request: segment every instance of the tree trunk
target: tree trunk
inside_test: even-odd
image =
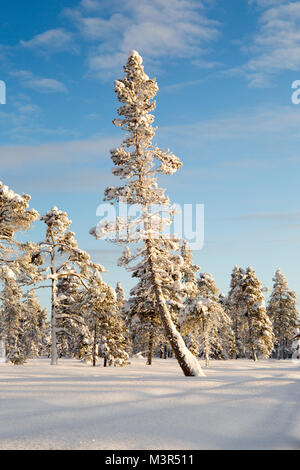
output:
[[[280,345],[281,343],[279,340],[277,350],[276,352],[277,360],[280,360],[280,356],[281,352],[280,354],[281,349]]]
[[[257,361],[256,352],[254,346],[252,334],[252,325],[249,316],[249,305],[247,305],[247,314],[248,330],[248,334],[249,342],[251,346],[252,357],[253,361]]]
[[[166,336],[170,344],[176,358],[185,376],[197,376],[204,375],[200,366],[200,364],[196,357],[188,350],[180,334],[176,329],[166,304],[161,287],[157,279],[152,259],[152,248],[150,239],[146,240],[149,257],[149,264],[152,276],[152,281],[159,314]]]
[[[206,343],[205,346],[205,363],[206,367],[209,367],[209,347],[207,343],[207,338],[205,342]]]
[[[148,348],[148,354],[147,365],[152,365],[153,350],[154,340],[154,334],[153,329],[150,333]]]
[[[57,290],[56,283],[56,279],[52,278],[51,293],[51,365],[57,365],[58,361],[57,346],[56,325],[56,300],[57,302],[56,294]],[[51,273],[54,274],[54,270],[55,269],[51,268]]]
[[[97,337],[97,325],[95,322],[94,335],[93,349],[92,353],[93,367],[97,366],[96,365],[96,353]]]

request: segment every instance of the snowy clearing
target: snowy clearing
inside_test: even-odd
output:
[[[57,366],[51,366],[48,359],[35,359],[22,366],[0,364],[0,449],[139,449],[165,450],[178,449],[300,449],[300,366],[290,361],[263,360],[256,363],[246,360],[212,361],[209,369],[204,368],[207,377],[183,377],[176,360],[155,359],[152,366],[145,366],[145,359],[133,359],[128,367],[120,368],[92,367],[75,360],[61,359]]]

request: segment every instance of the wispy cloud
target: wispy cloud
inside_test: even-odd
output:
[[[300,66],[300,1],[277,0],[254,0],[249,3],[262,8],[259,19],[259,30],[254,36],[252,42],[248,48],[251,58],[243,66],[232,69],[230,73],[239,73],[245,76],[251,87],[262,87],[268,85],[274,75],[282,71],[298,71]]]
[[[287,0],[250,0],[247,2],[251,5],[254,5],[263,8],[270,7],[285,3],[286,3]]]
[[[26,41],[21,39],[20,44],[23,48],[31,49],[36,50],[36,51],[49,54],[57,52],[66,50],[71,51],[76,51],[73,41],[73,34],[63,29],[58,28],[56,29],[51,29],[44,32],[35,36],[31,39]]]
[[[236,139],[251,140],[268,135],[275,140],[279,136],[291,139],[300,139],[300,114],[298,109],[287,107],[278,107],[269,109],[248,110],[243,113],[239,113],[211,118],[213,119],[199,121],[182,125],[166,126],[159,128],[159,134],[163,137],[168,136],[172,136],[187,143],[189,137],[192,137],[191,144],[198,146],[199,142],[220,141]]]
[[[300,221],[300,210],[292,212],[287,211],[285,212],[268,212],[258,213],[246,214],[235,217],[236,219],[245,220],[265,220],[286,221]]]
[[[155,63],[159,62],[166,57],[170,59],[179,58],[198,59],[198,66],[213,66],[213,61],[206,61],[205,56],[208,49],[208,45],[218,37],[220,26],[218,22],[208,18],[202,1],[186,0],[154,0],[150,2],[146,0],[129,0],[125,2],[109,2],[110,10],[110,16],[104,11],[97,12],[97,7],[101,10],[105,10],[106,2],[99,2],[88,0],[83,0],[77,9],[64,9],[64,15],[71,19],[82,37],[93,44],[88,59],[88,65],[90,73],[103,77],[119,69],[124,62],[130,50],[136,49],[145,57]]]
[[[61,81],[51,78],[36,77],[31,71],[23,70],[18,70],[16,71],[11,71],[10,75],[20,80],[22,85],[35,91],[42,93],[64,93],[68,91],[66,87]]]
[[[0,147],[0,170],[19,169],[31,166],[38,167],[44,167],[47,165],[52,165],[58,162],[70,164],[76,162],[101,159],[109,153],[109,149],[115,146],[119,143],[119,139],[112,138],[98,138],[79,140],[73,140],[64,142],[39,145],[13,145]]]

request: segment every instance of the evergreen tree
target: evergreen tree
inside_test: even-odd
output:
[[[121,283],[119,282],[118,282],[115,289],[117,301],[117,306],[119,310],[119,311],[122,315],[122,312],[124,305],[126,301],[124,290]]]
[[[31,288],[24,296],[23,311],[23,315],[21,319],[21,340],[23,352],[27,358],[32,358],[37,357],[44,351],[44,339],[46,327],[46,310],[41,307],[35,291]]]
[[[242,292],[241,305],[245,317],[247,321],[247,327],[246,350],[249,356],[255,361],[257,360],[258,356],[265,358],[269,357],[273,349],[274,341],[274,335],[272,329],[272,324],[267,314],[263,292],[263,286],[257,278],[253,269],[250,266],[246,271],[240,283]]]
[[[161,322],[156,308],[155,297],[147,295],[146,282],[142,279],[130,292],[130,297],[126,307],[128,326],[132,336],[133,355],[139,352],[147,353],[147,365],[152,365],[153,352],[156,346],[163,341],[161,332],[162,328]]]
[[[155,79],[151,79],[145,74],[142,64],[142,59],[136,51],[132,51],[124,68],[125,78],[115,81],[115,91],[119,100],[123,105],[119,108],[118,113],[122,118],[113,120],[114,124],[121,127],[127,132],[127,136],[123,143],[120,147],[111,150],[111,158],[115,165],[112,173],[126,182],[123,186],[109,187],[105,190],[105,200],[119,202],[125,200],[130,205],[138,205],[141,209],[141,217],[123,223],[118,219],[113,223],[100,224],[90,232],[98,238],[106,237],[109,231],[117,235],[121,228],[126,235],[125,242],[144,242],[133,257],[128,249],[122,258],[122,263],[128,266],[130,262],[140,260],[136,268],[138,279],[144,279],[149,296],[154,295],[157,309],[167,338],[183,372],[187,376],[203,375],[200,364],[187,348],[172,319],[162,287],[174,293],[181,290],[180,275],[180,258],[176,253],[179,249],[178,241],[163,234],[163,227],[171,224],[173,211],[169,205],[169,199],[164,195],[164,190],[158,187],[156,176],[160,174],[172,174],[180,168],[181,161],[170,152],[162,150],[152,144],[155,131],[152,125],[154,118],[150,112],[156,108],[153,100],[158,90]],[[159,210],[155,213],[150,208],[154,205],[164,206],[164,218]],[[114,240],[119,238],[115,235]]]
[[[235,265],[232,272],[231,277],[230,289],[227,297],[222,302],[224,308],[231,320],[233,333],[234,333],[235,343],[236,358],[246,358],[246,353],[245,346],[247,337],[248,327],[247,318],[245,315],[245,310],[243,302],[243,298],[242,281],[245,276],[245,271],[241,268]]]
[[[80,280],[77,276],[66,276],[58,279],[57,286],[57,306],[56,313],[57,335],[58,352],[61,357],[73,357],[82,358],[86,351],[89,339],[89,334],[83,313],[83,286]],[[67,266],[68,271],[71,272],[73,267]]]
[[[231,321],[219,302],[218,295],[219,291],[215,284],[213,277],[208,273],[200,273],[197,283],[197,292],[196,296],[187,300],[181,316],[182,330],[191,336],[191,346],[194,351],[204,357],[206,366],[208,366],[210,357],[221,358],[224,353],[224,338],[232,337],[232,332],[230,327]],[[195,347],[198,341],[198,349]]]
[[[0,277],[4,287],[0,295],[0,299],[2,302],[0,314],[0,338],[5,341],[7,361],[17,364],[22,364],[26,359],[26,355],[24,346],[21,341],[22,335],[22,321],[24,317],[24,307],[22,301],[22,292],[16,280],[15,275],[11,269],[3,265],[0,269]]]
[[[43,258],[44,262],[48,262],[49,266],[45,270],[44,280],[51,280],[51,298],[51,364],[56,365],[58,360],[57,343],[57,330],[59,326],[57,322],[57,307],[58,309],[57,284],[59,279],[64,278],[77,277],[86,288],[85,280],[89,278],[91,271],[103,272],[104,268],[100,265],[92,262],[89,255],[84,251],[78,248],[74,233],[68,230],[71,224],[66,213],[61,211],[54,207],[40,218],[46,225],[46,239],[39,244],[40,250],[38,255]]]
[[[273,279],[274,283],[273,288],[267,307],[267,312],[272,322],[274,335],[275,335],[275,352],[277,359],[282,359],[286,358],[291,354],[294,335],[295,337],[294,331],[297,326],[298,318],[298,313],[297,309],[296,296],[295,292],[290,290],[287,281],[280,268],[278,268]]]
[[[126,328],[118,308],[115,290],[104,282],[97,271],[89,280],[89,287],[85,294],[85,302],[84,306],[86,323],[89,329],[91,339],[89,348],[87,352],[86,357],[91,360],[94,366],[96,366],[97,358],[101,356],[104,360],[104,366],[119,365],[127,365],[128,359],[127,346],[125,336]]]
[[[182,270],[181,268],[182,276],[182,280],[184,295],[189,298],[195,297],[197,294],[197,273],[200,268],[194,264],[193,259],[192,252],[188,245],[188,243],[184,240],[181,247],[181,254],[183,261]]]

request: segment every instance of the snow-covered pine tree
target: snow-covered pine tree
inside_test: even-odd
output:
[[[162,342],[163,340],[161,333],[162,327],[159,315],[157,313],[155,297],[153,295],[149,298],[145,280],[143,278],[130,292],[130,297],[126,305],[127,321],[128,326],[131,333],[133,354],[142,353],[147,353],[147,365],[152,365],[153,352],[158,343]]]
[[[181,248],[181,254],[183,261],[182,270],[181,268],[182,276],[182,280],[184,295],[189,298],[194,298],[197,294],[197,273],[200,269],[199,266],[195,265],[193,261],[192,251],[189,247],[188,243],[184,239]]]
[[[126,328],[118,308],[116,294],[114,289],[103,281],[99,272],[95,272],[89,279],[88,288],[85,292],[84,311],[85,320],[90,332],[90,346],[85,357],[92,361],[93,366],[96,366],[98,357],[104,358],[104,366],[119,365],[126,365],[128,360],[127,346],[125,336]]]
[[[196,352],[195,343],[197,337],[199,348],[198,353],[205,358],[206,367],[208,366],[210,357],[221,358],[224,351],[224,341],[228,340],[229,336],[232,336],[231,321],[219,301],[218,295],[219,291],[211,274],[207,273],[200,273],[197,283],[197,295],[187,300],[181,314],[181,319],[182,331],[192,336],[193,341],[192,346]]]
[[[227,296],[222,302],[224,309],[231,319],[232,325],[232,329],[234,334],[235,340],[236,358],[245,358],[246,356],[245,346],[248,328],[247,318],[245,315],[245,309],[243,304],[242,287],[242,281],[245,276],[245,271],[241,268],[235,265],[232,272],[229,292]]]
[[[124,290],[122,286],[121,282],[118,281],[116,286],[115,293],[116,291],[117,304],[119,311],[122,315],[122,310],[126,301]]]
[[[83,357],[89,341],[89,332],[83,314],[84,290],[85,290],[79,277],[70,275],[70,276],[59,278],[57,284],[57,305],[56,312],[57,338],[58,352],[60,357],[75,357],[79,358]],[[72,272],[72,266],[68,265],[64,267],[67,271]]]
[[[128,205],[139,205],[142,215],[130,224],[126,220],[122,226],[127,235],[126,243],[133,241],[137,243],[143,241],[143,247],[138,249],[134,256],[129,255],[129,249],[122,258],[128,265],[131,261],[140,259],[140,263],[132,269],[138,270],[138,277],[146,280],[149,296],[154,294],[157,308],[165,333],[180,366],[185,376],[192,376],[203,375],[199,362],[189,351],[174,324],[163,293],[162,286],[166,287],[175,292],[180,290],[180,256],[175,254],[179,249],[179,245],[176,240],[164,235],[162,227],[171,224],[173,212],[169,205],[169,200],[157,183],[157,174],[172,174],[183,165],[171,152],[162,150],[152,144],[152,140],[155,134],[155,129],[152,125],[154,117],[151,113],[155,108],[156,103],[153,99],[158,91],[158,87],[155,79],[151,79],[145,74],[141,57],[136,51],[132,51],[124,68],[125,77],[115,81],[115,91],[119,100],[123,105],[119,108],[118,113],[123,118],[112,121],[127,132],[127,136],[121,146],[111,150],[111,158],[115,165],[112,173],[125,181],[124,185],[113,187],[108,187],[105,191],[105,200],[112,203],[126,200]],[[89,231],[98,238],[106,237],[109,230],[117,234],[122,221],[116,219],[116,223],[100,225]],[[159,211],[155,213],[151,210],[151,205],[164,205],[164,218]],[[139,227],[139,231],[133,228],[135,223]],[[132,238],[132,229],[134,233]]]
[[[273,279],[273,290],[270,296],[267,306],[267,312],[272,322],[274,335],[275,335],[275,353],[277,359],[284,359],[291,355],[293,339],[295,335],[294,331],[297,326],[298,320],[298,315],[296,293],[290,290],[286,278],[279,268],[278,268]]]
[[[241,295],[241,305],[244,315],[246,318],[248,329],[247,327],[246,349],[249,357],[251,357],[255,362],[259,356],[263,358],[268,358],[272,352],[274,344],[274,335],[272,329],[272,323],[267,313],[266,308],[262,285],[256,276],[254,270],[249,266],[240,282],[242,292]]]
[[[23,311],[23,315],[21,318],[21,331],[20,338],[25,356],[28,358],[38,357],[44,351],[44,341],[46,326],[46,311],[41,306],[34,290],[32,289],[24,294]]]
[[[21,341],[22,329],[22,320],[24,317],[24,307],[22,301],[22,292],[16,280],[16,277],[12,270],[6,266],[0,266],[0,281],[5,285],[0,295],[1,304],[0,317],[0,338],[5,341],[7,362],[11,362],[17,364],[21,364],[25,362],[26,358],[25,348]]]
[[[38,256],[42,257],[49,265],[45,270],[44,280],[51,280],[51,285],[46,287],[51,287],[51,364],[56,365],[58,360],[57,347],[57,307],[58,303],[57,294],[57,283],[60,278],[64,278],[77,277],[86,288],[85,280],[89,278],[91,271],[103,272],[104,268],[100,265],[92,262],[88,253],[78,248],[74,233],[68,230],[71,224],[66,212],[62,212],[55,206],[40,218],[46,225],[46,236],[44,241],[40,242]]]
[[[227,312],[227,298],[224,293],[220,293],[218,297],[219,302],[221,306],[224,311],[228,316],[230,321],[226,327],[221,329],[219,333],[222,346],[223,350],[222,351],[222,359],[236,359],[238,354],[237,346],[236,345],[235,334],[232,327],[232,321],[230,317]]]
[[[38,275],[35,265],[32,260],[35,252],[35,246],[31,243],[22,243],[17,240],[16,233],[28,230],[33,222],[38,219],[39,215],[37,211],[28,208],[31,197],[27,194],[19,195],[7,186],[0,182],[0,266],[8,266],[17,275],[18,279],[22,284],[31,283],[38,279]]]
[[[31,197],[26,194],[21,195],[17,194],[7,186],[0,182],[0,243],[1,241],[0,250],[1,255],[0,264],[7,264],[7,259],[2,257],[11,254],[12,247],[19,247],[20,245],[15,238],[15,233],[21,231],[28,230],[33,222],[38,218],[39,214],[33,209],[28,209]]]

